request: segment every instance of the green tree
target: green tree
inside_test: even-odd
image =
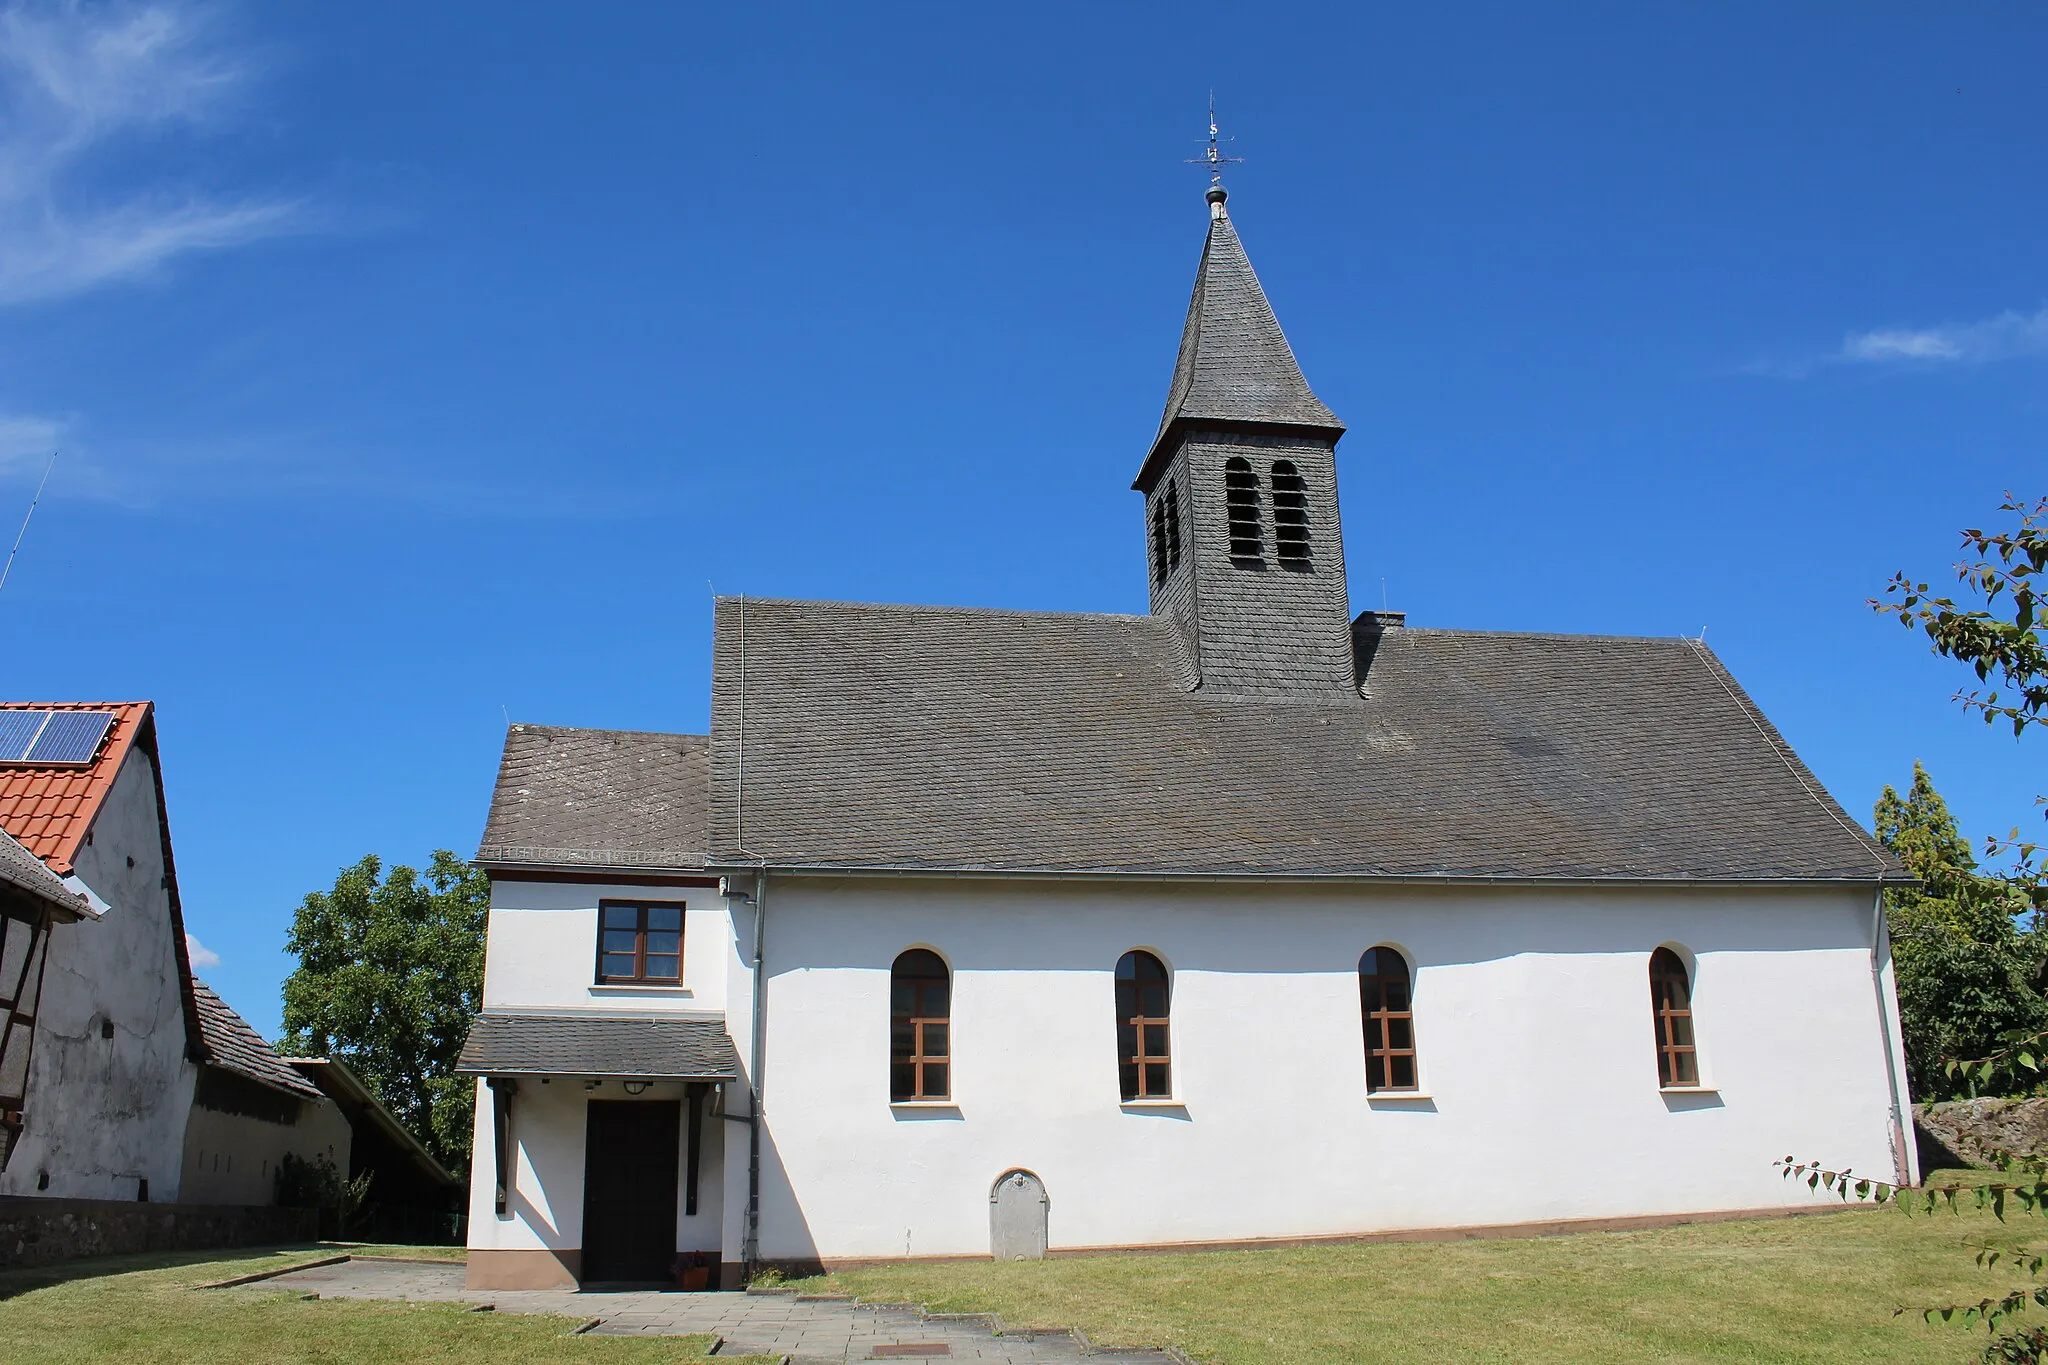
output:
[[[1924,631],[1936,653],[1967,664],[1988,688],[1956,693],[1956,700],[1981,714],[1986,723],[2008,722],[2016,738],[2032,726],[2048,723],[2048,601],[2041,596],[2048,571],[2048,497],[2028,504],[2009,492],[1999,510],[2018,515],[2018,524],[2007,531],[1964,530],[1962,546],[1975,556],[1953,566],[1968,602],[1935,595],[1929,584],[1896,573],[1886,590],[1891,601],[1871,601],[1877,611],[1897,615],[1903,627]],[[1987,854],[2012,858],[2007,884],[2041,912],[2048,912],[2048,843],[2024,838],[2016,826],[2005,839],[1987,839]]]
[[[393,1115],[452,1171],[466,1173],[471,1143],[472,1085],[450,1074],[481,999],[489,878],[448,851],[439,850],[423,877],[407,866],[392,866],[387,876],[374,854],[341,871],[331,891],[310,893],[298,909],[287,945],[300,964],[284,982],[284,1045],[297,1052],[338,1057],[359,1074]]]
[[[2020,933],[2013,916],[2021,904],[2002,880],[1978,874],[1975,857],[1923,766],[1916,762],[1910,791],[1903,798],[1888,784],[1875,807],[1876,835],[1921,882],[1920,887],[1887,892],[1887,911],[1897,976],[1902,1031],[1913,1093],[1923,1099],[1947,1098],[1967,1092],[1970,1080],[1946,1072],[1945,1059],[1982,1056],[1998,1048],[2009,1033],[2048,1027],[2048,1005],[2033,986],[2041,951],[2033,936]]]

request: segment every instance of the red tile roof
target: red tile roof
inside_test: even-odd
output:
[[[72,873],[74,857],[140,732],[149,722],[154,704],[146,701],[122,703],[58,703],[0,702],[0,709],[112,710],[117,718],[95,761],[83,767],[0,763],[0,827],[62,876]]]

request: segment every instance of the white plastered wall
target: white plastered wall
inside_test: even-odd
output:
[[[627,1096],[615,1080],[589,1090],[581,1080],[523,1078],[512,1101],[511,1131],[514,1175],[504,1216],[496,1213],[494,1191],[496,1174],[491,1093],[481,1081],[477,1087],[468,1244],[473,1251],[581,1250],[582,1242],[586,1105],[589,1100],[683,1100],[685,1091],[681,1083],[656,1083],[640,1096]],[[679,1145],[677,1221],[677,1250],[717,1253],[721,1246],[723,1121],[707,1114],[702,1123],[698,1214],[686,1216],[687,1121]]]
[[[1047,1185],[1054,1249],[1301,1236],[1788,1206],[1805,1200],[1771,1165],[1787,1153],[1892,1178],[1892,1122],[1868,888],[1750,891],[1247,887],[774,878],[770,884],[762,1257],[777,1259],[986,1254],[990,1184],[1012,1166],[1033,1170]],[[889,964],[907,946],[931,946],[953,965],[953,1109],[891,1107],[887,1090]],[[1112,975],[1117,957],[1134,946],[1154,950],[1172,970],[1176,1108],[1131,1108],[1118,1103]],[[1414,1006],[1425,1100],[1368,1100],[1364,1092],[1357,957],[1378,943],[1399,947],[1415,965]],[[1646,964],[1663,943],[1691,959],[1704,1094],[1659,1093]],[[746,1020],[735,1014],[731,1030],[745,1053]]]
[[[352,1134],[346,1119],[333,1100],[300,1100],[297,1121],[288,1125],[196,1105],[191,1107],[186,1130],[180,1196],[183,1203],[267,1206],[275,1201],[275,1171],[286,1152],[308,1161],[324,1156],[345,1176],[349,1168]]]
[[[145,1179],[153,1202],[177,1201],[193,1069],[185,1060],[186,1033],[152,761],[139,747],[130,751],[75,860],[75,874],[107,908],[102,917],[54,927],[43,986],[25,1106],[26,1126],[0,1183],[0,1193],[133,1200]]]
[[[636,887],[628,884],[592,885],[494,880],[488,930],[484,1000],[485,1009],[557,1010],[561,1009],[672,1010],[681,1013],[724,1012],[726,956],[731,940],[730,920],[715,887]],[[602,899],[685,904],[682,980],[680,987],[595,985],[598,908]]]

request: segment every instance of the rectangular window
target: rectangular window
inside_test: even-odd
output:
[[[601,902],[597,982],[678,985],[681,979],[683,914],[685,906],[680,903]]]

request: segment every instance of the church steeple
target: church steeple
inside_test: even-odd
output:
[[[1218,182],[1207,191],[1210,220],[1165,412],[1133,488],[1145,494],[1153,614],[1172,618],[1185,645],[1190,685],[1203,690],[1249,695],[1328,697],[1356,694],[1333,450],[1345,427],[1309,388],[1228,215],[1227,193]]]
[[[1345,430],[1343,423],[1311,391],[1227,213],[1227,191],[1219,184],[1209,188],[1210,225],[1183,331],[1174,376],[1159,431],[1133,488],[1145,490],[1149,475],[1168,450],[1176,428],[1196,423],[1304,427],[1333,440]]]

